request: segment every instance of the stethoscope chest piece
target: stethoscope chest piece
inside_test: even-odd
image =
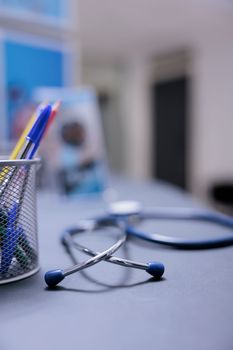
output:
[[[120,201],[118,202],[114,202],[109,205],[108,211],[109,215],[115,216],[118,217],[128,217],[140,214],[142,210],[142,207],[140,203],[136,201]]]

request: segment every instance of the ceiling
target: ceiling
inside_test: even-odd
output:
[[[84,58],[91,60],[107,61],[112,60],[116,61],[129,58],[159,54],[164,52],[188,47],[196,45],[204,40],[222,40],[223,37],[233,37],[233,3],[229,0],[122,0],[79,0],[79,29],[81,40],[81,47]]]

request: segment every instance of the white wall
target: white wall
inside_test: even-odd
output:
[[[108,162],[112,170],[120,172],[125,170],[125,146],[124,121],[122,117],[121,102],[121,88],[122,84],[121,79],[122,79],[121,68],[112,63],[106,64],[96,62],[94,63],[84,61],[82,67],[82,84],[94,86],[98,93],[102,93],[107,94],[108,100],[107,105],[101,115],[102,119],[105,138],[105,143],[107,148]]]
[[[106,138],[108,142],[109,162],[113,169],[121,171],[132,177],[141,178],[151,177],[152,155],[152,151],[151,142],[152,138],[151,131],[151,117],[149,91],[150,77],[150,66],[146,60],[142,59],[132,59],[117,66],[105,64],[97,64],[84,63],[82,71],[82,82],[85,84],[92,84],[97,88],[99,92],[103,91],[108,93],[112,101],[108,110],[108,115],[104,116],[105,130],[108,134]]]
[[[111,86],[116,88],[112,95],[115,100],[118,111],[113,118],[118,118],[122,130],[112,127],[113,123],[109,123],[109,134],[112,134],[121,164],[125,172],[133,177],[145,178],[152,174],[152,136],[150,105],[148,104],[150,83],[155,78],[161,79],[157,73],[162,67],[156,68],[155,57],[179,50],[183,50],[189,53],[191,65],[187,65],[185,72],[192,77],[191,123],[189,130],[189,188],[196,194],[205,197],[208,186],[214,181],[233,177],[233,93],[233,8],[229,1],[187,1],[183,0],[163,1],[138,1],[138,6],[134,6],[134,0],[127,0],[122,8],[114,0],[101,0],[93,12],[89,10],[95,7],[94,0],[80,0],[82,17],[81,34],[84,55],[94,62],[108,62],[106,71],[103,64],[102,71],[106,73]],[[174,73],[170,63],[162,72],[162,79],[166,76],[172,78]],[[102,85],[103,77],[99,73],[97,79],[95,74],[95,83]],[[108,67],[114,62],[122,62],[117,70]],[[120,140],[115,137],[117,131],[121,136]],[[182,72],[184,64],[180,65]],[[93,76],[90,71],[89,77]]]
[[[193,107],[191,137],[192,154],[191,159],[191,187],[194,193],[203,196],[210,184],[216,180],[229,179],[233,179],[233,44],[232,37],[227,38],[225,35],[221,40],[214,41],[214,35],[212,44],[207,41],[197,50],[193,59],[193,68],[192,72],[193,76]]]
[[[188,161],[189,189],[199,197],[206,198],[208,187],[215,181],[233,177],[233,42],[230,35],[228,39],[225,35],[216,40],[214,35],[211,42],[208,38],[191,49],[186,62],[177,61],[175,65],[167,64],[168,75],[173,76],[177,70],[189,74],[192,80],[191,99],[191,120],[188,139],[190,155]],[[115,111],[112,115],[113,120],[109,123],[108,131],[113,140],[115,152],[113,156],[113,162],[126,173],[131,176],[139,178],[149,178],[152,173],[152,161],[153,151],[151,146],[153,137],[151,125],[152,119],[150,107],[150,84],[156,77],[156,64],[154,60],[140,59],[128,60],[127,64],[123,64],[117,68],[103,65],[101,70],[85,70],[85,64],[82,72],[86,72],[84,81],[93,83],[101,88],[111,91],[115,102]],[[160,65],[158,79],[162,79]],[[178,63],[182,63],[182,68]],[[167,75],[165,70],[163,74]],[[118,123],[114,122],[118,119]]]
[[[143,179],[149,177],[151,174],[152,160],[152,151],[151,142],[152,138],[151,129],[151,122],[150,95],[150,67],[147,61],[142,59],[132,60],[125,65],[122,71],[121,92],[121,106],[122,124],[124,125],[125,135],[125,172],[130,176]]]

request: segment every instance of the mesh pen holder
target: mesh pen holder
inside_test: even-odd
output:
[[[36,173],[40,160],[37,159],[33,160],[0,160],[0,284],[8,283],[28,277],[34,274],[39,270],[38,259],[37,224],[36,197]]]

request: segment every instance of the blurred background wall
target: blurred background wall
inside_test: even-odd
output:
[[[68,15],[58,24],[57,18],[49,16],[45,19],[41,17],[38,11],[47,3],[41,0],[33,0],[35,14],[20,18],[10,7],[6,8],[6,3],[20,2],[0,0],[0,31],[15,31],[19,34],[28,34],[55,41],[60,48],[69,47],[72,52],[72,58],[65,74],[69,77],[68,85],[73,86],[81,84],[94,86],[97,92],[100,105],[109,163],[112,170],[139,179],[162,179],[184,188],[207,200],[209,189],[215,182],[232,181],[233,175],[233,67],[233,3],[227,0],[127,0],[120,2],[109,0],[82,0],[58,1],[60,8],[68,10]],[[1,119],[1,139],[3,139],[4,120]],[[0,89],[3,91],[3,81]]]
[[[156,134],[156,108],[151,89],[155,83],[170,82],[185,78],[187,83],[185,89],[185,101],[181,102],[186,113],[183,122],[178,118],[176,123],[183,123],[183,130],[176,131],[178,136],[185,132],[183,163],[173,153],[163,162],[171,162],[168,172],[177,165],[183,167],[186,188],[202,198],[207,198],[208,189],[215,182],[232,179],[233,175],[233,101],[232,97],[233,85],[233,6],[231,2],[222,0],[210,1],[175,0],[171,1],[148,0],[142,1],[127,0],[122,3],[106,0],[96,2],[91,0],[80,0],[80,31],[82,40],[82,81],[96,86],[98,91],[105,96],[105,126],[109,147],[109,155],[110,163],[114,169],[119,169],[134,177],[141,178],[156,177],[156,146],[162,147],[166,158],[166,142],[158,145],[155,140]],[[172,132],[168,129],[176,127],[171,116],[167,120],[167,134],[163,130],[168,145]],[[174,151],[179,153],[180,143]],[[174,118],[178,117],[174,109]]]

